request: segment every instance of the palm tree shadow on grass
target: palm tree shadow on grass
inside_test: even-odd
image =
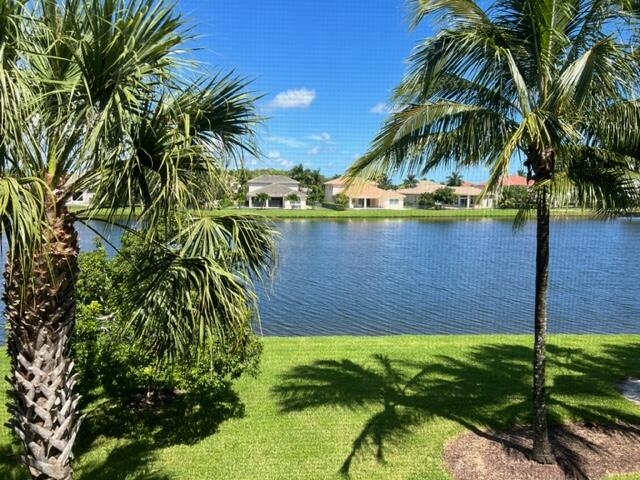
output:
[[[339,470],[343,474],[348,475],[355,457],[371,449],[378,462],[384,462],[386,445],[398,444],[417,427],[435,417],[442,417],[456,422],[479,435],[501,443],[508,449],[529,453],[522,445],[496,433],[517,425],[530,424],[531,367],[532,349],[522,346],[497,344],[472,347],[464,357],[438,356],[427,362],[417,362],[375,354],[366,365],[347,360],[318,360],[311,364],[296,366],[282,376],[279,384],[273,389],[283,413],[300,411],[321,406],[336,406],[352,409],[374,409],[375,413],[371,415],[353,441],[352,446]],[[605,400],[618,396],[614,382],[640,370],[640,345],[606,345],[598,355],[586,354],[578,350],[549,345],[549,366],[555,370],[554,382],[549,400],[550,420],[554,425],[554,449],[560,465],[572,478],[586,478],[581,458],[570,445],[579,444],[593,450],[599,447],[561,427],[556,409],[562,409],[572,417],[583,421],[609,425],[616,430],[638,436],[640,430],[628,424],[640,424],[640,416],[626,413],[608,405]],[[588,406],[570,403],[566,399],[585,395],[600,400]]]
[[[118,444],[96,463],[82,462],[82,468],[74,478],[96,480],[126,479],[131,480],[167,480],[171,478],[167,474],[154,470],[153,465],[159,449],[176,445],[192,445],[217,432],[221,424],[228,419],[243,417],[244,405],[232,389],[228,387],[220,391],[191,394],[183,394],[151,407],[136,402],[107,398],[92,404],[84,421],[75,447],[76,457],[80,460],[94,448],[100,448],[97,442],[108,440],[118,440]],[[0,479],[20,480],[28,478],[18,459],[19,448],[16,444],[0,447]]]

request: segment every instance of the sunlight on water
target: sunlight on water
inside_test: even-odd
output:
[[[535,224],[527,224],[521,231],[513,232],[511,221],[484,219],[464,221],[379,220],[374,221],[352,220],[345,221],[301,220],[279,222],[279,267],[272,285],[259,287],[262,332],[267,335],[286,335],[531,332],[533,314]],[[636,262],[640,238],[640,221],[617,220],[611,221],[564,219],[553,222],[550,297],[550,331],[555,332],[640,332],[640,270]],[[85,226],[78,225],[82,250],[93,249],[95,234]],[[107,233],[114,245],[118,246],[121,230],[115,228]],[[95,223],[92,228],[103,229],[103,224]]]

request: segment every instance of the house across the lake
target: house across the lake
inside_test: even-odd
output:
[[[284,175],[262,175],[248,181],[248,191],[247,195],[249,208],[273,208],[296,209],[306,208],[306,194],[300,190],[299,182]]]
[[[364,209],[371,208],[394,209],[402,209],[404,206],[404,195],[394,190],[385,190],[378,187],[374,182],[362,181],[355,181],[350,185],[341,177],[337,178],[324,183],[325,192],[325,202],[335,202],[337,195],[343,193],[349,200],[348,207]]]
[[[397,192],[405,195],[405,204],[413,206],[417,206],[421,195],[427,193],[433,193],[442,188],[451,188],[456,196],[456,203],[453,205],[460,208],[475,208],[479,207],[486,208],[491,206],[491,201],[487,199],[480,201],[478,200],[482,190],[478,186],[467,185],[448,187],[442,184],[428,180],[421,180],[415,187],[399,189]]]

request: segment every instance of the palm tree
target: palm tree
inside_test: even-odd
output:
[[[462,185],[463,177],[459,172],[455,171],[454,171],[447,177],[446,181],[446,185],[449,186],[460,186]]]
[[[255,197],[256,203],[257,201],[258,206],[262,207],[266,207],[267,203],[270,198],[268,194],[264,192],[259,192]]]
[[[409,174],[404,180],[402,183],[402,187],[405,188],[413,188],[417,186],[418,184],[418,180],[416,175],[414,174]]]
[[[0,13],[0,226],[9,243],[4,293],[11,367],[10,425],[24,446],[22,460],[33,478],[64,480],[72,477],[73,444],[81,424],[69,340],[74,326],[78,244],[74,222],[94,218],[100,207],[102,221],[118,224],[118,213],[138,218],[138,234],[157,254],[148,260],[122,309],[138,334],[158,333],[155,352],[159,358],[178,358],[203,349],[230,327],[246,325],[247,317],[256,309],[251,281],[270,267],[273,255],[272,230],[258,218],[229,216],[207,219],[197,214],[199,206],[213,201],[214,192],[227,186],[224,167],[230,159],[241,158],[243,151],[254,154],[251,139],[257,120],[253,96],[246,92],[246,82],[227,75],[194,81],[199,65],[180,59],[190,34],[181,17],[158,0],[32,1],[4,0]],[[95,191],[94,202],[83,211],[73,213],[66,206],[75,191]],[[182,76],[182,65],[189,65],[189,73]],[[163,318],[162,326],[152,323]]]
[[[409,72],[397,88],[394,101],[400,107],[390,115],[367,153],[350,167],[347,175],[370,177],[408,171],[424,175],[435,167],[459,169],[483,164],[492,170],[483,194],[498,189],[502,177],[507,174],[511,160],[523,160],[532,181],[531,201],[518,217],[521,222],[528,210],[535,210],[537,217],[537,240],[534,325],[533,395],[534,461],[548,463],[555,462],[547,428],[545,377],[550,214],[549,205],[572,201],[607,213],[626,208],[637,194],[633,181],[633,163],[615,143],[613,136],[638,136],[638,103],[634,96],[638,69],[626,46],[613,36],[610,23],[621,17],[614,3],[597,0],[583,1],[498,0],[486,11],[473,0],[416,0],[412,2],[414,26],[428,16],[434,16],[440,28],[437,34],[419,43],[411,55]]]

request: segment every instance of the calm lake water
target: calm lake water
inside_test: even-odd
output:
[[[279,266],[272,284],[259,287],[262,332],[266,335],[394,334],[407,333],[523,333],[532,331],[535,245],[535,223],[530,223],[515,233],[510,221],[493,219],[442,221],[403,220],[296,220],[279,222]],[[603,333],[640,332],[640,220],[611,220],[560,219],[552,223],[552,251],[549,310],[551,332]],[[88,228],[79,225],[81,248],[92,249],[94,234]],[[121,232],[114,229],[109,234],[116,244]],[[98,222],[93,228],[103,228]]]

